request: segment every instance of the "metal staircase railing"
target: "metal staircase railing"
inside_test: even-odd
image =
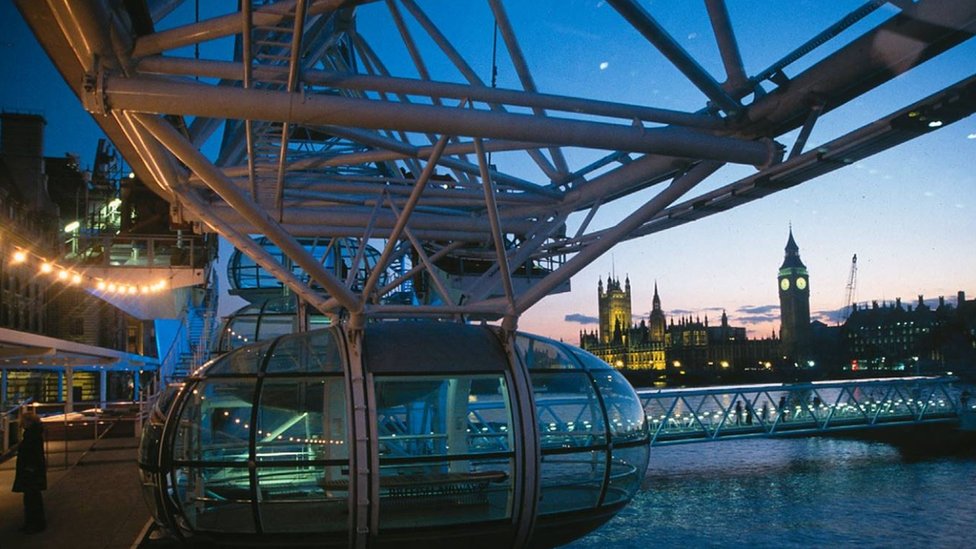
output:
[[[196,341],[192,358],[191,371],[201,366],[208,361],[211,353],[211,343],[217,324],[217,315],[218,295],[216,278],[213,278],[212,283],[208,284],[203,304],[204,306],[200,320],[200,332],[194,335],[192,341]]]
[[[182,379],[185,375],[178,374],[180,367],[179,363],[189,342],[189,337],[187,334],[187,324],[182,316],[181,321],[177,332],[170,347],[161,362],[160,373],[160,377],[164,384]]]

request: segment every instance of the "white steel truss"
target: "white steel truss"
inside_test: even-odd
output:
[[[897,378],[691,389],[638,390],[652,434],[652,445],[668,445],[742,438],[822,435],[836,432],[911,425],[943,423],[957,424],[969,405],[954,385],[957,380],[951,377],[910,377]]]
[[[613,89],[577,94],[546,92],[538,77],[538,66],[561,66],[560,52],[527,50],[527,38],[548,28],[536,21],[511,16],[503,0],[485,0],[482,20],[443,21],[432,4],[416,1],[297,0],[233,2],[198,21],[179,20],[180,0],[138,2],[17,0],[19,8],[69,84],[143,180],[175,205],[182,216],[221,234],[318,310],[359,323],[367,317],[432,315],[504,318],[513,327],[518,316],[615,244],[727,210],[806,181],[913,138],[966,117],[976,109],[976,78],[972,75],[927,97],[905,97],[902,108],[808,151],[805,143],[822,116],[969,39],[976,31],[976,1],[868,2],[845,14],[768,67],[745,67],[740,52],[738,37],[724,0],[704,1],[726,79],[714,76],[639,0],[609,0],[621,33],[640,33],[704,99],[699,111],[683,111],[612,99]],[[343,237],[382,242],[382,261],[361,289],[352,289],[352,278],[328,270],[301,246],[301,237]],[[489,82],[480,77],[466,38],[479,23],[498,37]],[[402,281],[427,272],[435,299],[407,304],[383,299]],[[311,289],[250,239],[264,234],[327,295]],[[728,164],[753,166],[753,174],[703,189],[702,183]],[[443,279],[444,263],[476,265],[475,273],[449,289]],[[611,203],[627,203],[630,212],[609,224],[592,223],[599,209]],[[409,258],[410,270],[393,284],[380,284],[380,270]],[[493,77],[500,66],[515,76],[519,87],[498,88]],[[857,34],[823,56],[819,49],[844,32]],[[555,1],[545,9],[584,9]],[[385,29],[380,37],[359,31],[365,27]],[[789,149],[778,141],[799,131]],[[534,273],[532,283],[518,284],[515,279]]]

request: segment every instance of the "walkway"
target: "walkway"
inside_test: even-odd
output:
[[[648,419],[654,446],[715,441],[729,438],[821,435],[833,432],[928,424],[959,424],[961,416],[976,411],[976,403],[963,401],[957,379],[952,377],[905,377],[785,384],[750,385],[683,389],[639,389],[638,393]]]
[[[148,509],[142,500],[136,462],[138,440],[131,437],[119,438],[103,438],[94,443],[90,440],[48,442],[48,490],[43,494],[48,526],[47,531],[27,536],[19,531],[23,517],[22,496],[9,491],[13,482],[16,458],[0,463],[0,549],[36,548],[107,549],[129,549],[149,519]]]

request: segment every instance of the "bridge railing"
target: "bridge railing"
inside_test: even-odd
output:
[[[730,437],[795,435],[908,424],[958,421],[962,411],[959,391],[954,387],[955,377],[910,377],[898,378],[687,389],[638,390],[648,420],[653,443],[658,445],[706,441]]]
[[[683,389],[678,388],[638,390],[654,446],[749,437],[807,436],[839,431],[914,424],[957,422],[967,414],[976,414],[976,400],[958,388],[954,377],[913,377],[899,378]],[[577,447],[606,441],[604,422],[593,416],[593,402],[584,396],[540,396],[536,402],[541,440],[545,446]],[[467,431],[472,447],[497,445],[508,436],[507,424],[497,422],[497,414],[505,411],[502,402],[470,403]],[[406,435],[405,429],[384,441],[394,453],[407,444],[427,444],[437,437],[432,435]],[[380,417],[384,424],[397,421],[392,417]],[[617,416],[611,408],[610,420]]]

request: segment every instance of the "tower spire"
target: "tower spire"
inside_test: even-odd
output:
[[[778,276],[781,318],[780,319],[780,333],[782,354],[796,364],[802,364],[806,362],[810,349],[810,312],[808,274],[807,269],[800,258],[799,249],[792,232],[791,224],[783,262],[779,270]]]
[[[799,248],[794,238],[791,226],[790,228],[788,239],[785,250],[784,262],[779,269],[794,268],[807,269],[800,259]]]

